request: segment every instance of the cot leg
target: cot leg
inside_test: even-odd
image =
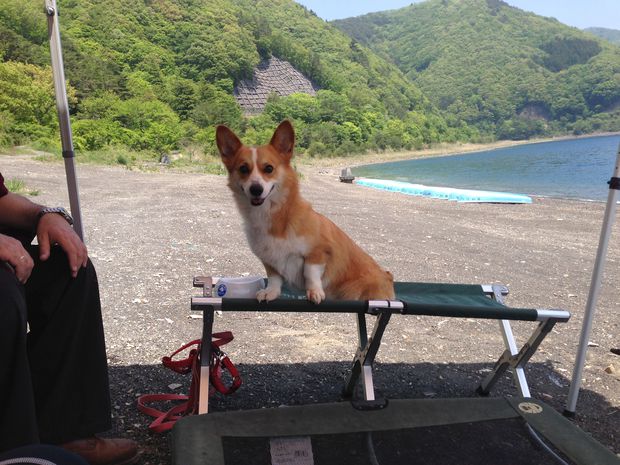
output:
[[[480,384],[476,392],[481,395],[485,396],[489,395],[491,389],[511,365],[511,361],[515,354],[512,353],[510,349],[506,349],[494,366],[491,372]],[[530,397],[528,394],[523,397]],[[527,383],[526,388],[527,390]]]
[[[522,372],[526,364],[535,353],[542,342],[551,331],[557,322],[555,319],[548,319],[540,322],[540,323],[528,340],[523,346],[518,354],[514,358],[513,366],[515,370],[520,369]],[[529,397],[529,389],[527,393]]]
[[[210,374],[211,346],[214,317],[215,310],[213,306],[206,306],[203,310],[203,321],[202,338],[200,360],[200,379],[198,399],[198,414],[208,413],[209,392],[210,384]]]
[[[520,365],[512,367],[512,371],[515,384],[519,392],[522,397],[531,397],[523,366]],[[519,352],[516,343],[509,321],[503,319],[500,323],[502,328],[502,332],[506,346],[510,352],[511,357],[517,356]]]
[[[368,338],[365,314],[358,314],[358,330],[359,344],[349,376],[347,377],[343,391],[343,397],[348,398],[352,397],[357,382],[361,374],[363,391],[365,400],[375,400],[374,386],[372,372],[372,367],[375,358],[380,346],[383,334],[391,316],[391,313],[388,312],[377,315],[371,336]]]
[[[506,350],[495,365],[491,373],[480,385],[476,391],[481,395],[488,395],[492,387],[503,374],[510,366],[510,361],[512,357],[516,356],[519,352],[510,324],[509,320],[500,320],[500,330],[505,344]],[[522,367],[517,367],[512,369],[515,384],[522,397],[531,397],[524,371]],[[492,298],[500,303],[504,304],[504,298],[508,293],[508,287],[501,285],[492,285],[491,290],[488,294],[490,294]]]
[[[512,360],[520,353],[516,343],[509,320],[500,320],[500,328],[506,349],[496,364],[491,374],[483,381],[478,389],[478,393],[482,395],[488,395],[492,387],[508,368],[512,368],[513,375],[515,384],[519,392],[522,397],[531,397],[528,384],[526,379],[524,370],[522,366],[512,366]]]
[[[541,321],[528,340],[517,353],[511,329],[504,333],[509,340],[507,344],[508,348],[496,363],[492,371],[483,382],[479,386],[477,392],[483,395],[488,395],[492,387],[506,370],[509,368],[513,371],[517,388],[521,397],[531,397],[530,391],[525,378],[524,368],[526,364],[536,351],[544,339],[554,326],[556,322],[555,318]]]
[[[351,371],[345,381],[345,384],[343,388],[342,395],[345,398],[352,398],[354,389],[361,372],[361,365],[358,359],[359,353],[360,355],[365,347],[366,347],[368,338],[367,335],[367,331],[366,318],[364,313],[357,313],[358,345],[351,369]]]

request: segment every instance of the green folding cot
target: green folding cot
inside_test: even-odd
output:
[[[387,401],[382,408],[367,409],[352,402],[343,402],[204,414],[182,418],[172,430],[173,465],[466,465],[618,465],[620,459],[551,408],[538,400],[519,398],[404,399]]]
[[[192,297],[191,309],[203,312],[203,342],[211,341],[214,312],[283,312],[350,313],[356,315],[358,346],[343,389],[344,402],[229,412],[208,413],[208,400],[210,344],[202,343],[199,406],[199,415],[180,420],[173,430],[173,463],[180,465],[207,464],[257,464],[289,465],[434,463],[439,464],[526,464],[566,463],[599,465],[620,463],[614,455],[548,406],[531,398],[524,367],[556,323],[569,321],[570,313],[560,309],[512,308],[503,303],[509,289],[501,285],[471,285],[403,282],[395,283],[396,300],[325,301],[318,305],[308,302],[302,294],[286,287],[279,299],[269,302],[259,302],[255,299],[221,298],[211,296],[215,279],[200,277],[194,279],[194,286],[203,288],[203,295]],[[486,378],[482,380],[477,391],[485,396],[506,370],[512,371],[518,394],[515,398],[419,399],[376,400],[372,373],[374,360],[389,322],[396,314],[405,319],[410,315],[497,320],[505,345],[505,349]],[[533,322],[533,331],[521,348],[517,346],[510,324],[514,320]],[[352,399],[357,382],[361,383],[363,395],[361,399]],[[498,447],[493,446],[492,435],[497,437]],[[368,321],[372,321],[372,330],[368,333]]]

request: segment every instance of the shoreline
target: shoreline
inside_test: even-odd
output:
[[[620,132],[606,132],[576,136],[564,136],[532,140],[510,141],[500,141],[484,144],[444,144],[440,146],[411,152],[396,152],[364,154],[347,157],[338,157],[326,159],[303,160],[296,168],[305,175],[316,174],[329,174],[335,176],[340,176],[340,170],[344,168],[354,168],[362,166],[370,166],[385,163],[414,160],[419,160],[437,157],[444,157],[481,152],[491,151],[502,148],[562,141],[576,140],[590,138],[620,136]],[[553,196],[542,194],[528,194],[523,194],[534,200],[547,199],[557,201],[570,201],[604,205],[607,201],[607,197],[599,199]],[[454,187],[441,184],[428,184],[428,187],[445,188]],[[510,193],[508,191],[493,189],[478,189],[478,190]],[[408,194],[400,192],[403,196]],[[470,188],[461,188],[467,190]]]
[[[595,137],[620,136],[620,132],[604,132],[602,133],[594,133],[576,136],[571,135],[525,140],[502,140],[486,143],[466,143],[440,144],[434,147],[411,151],[385,152],[381,153],[377,152],[327,158],[320,158],[298,157],[297,161],[303,166],[314,167],[321,164],[320,168],[352,168],[361,166],[408,160],[421,159],[435,157],[448,156],[487,151],[509,147],[567,140],[575,140]]]
[[[502,148],[534,144],[599,137],[620,136],[620,132],[602,132],[576,136],[568,135],[546,138],[523,140],[503,140],[487,143],[466,143],[440,144],[436,146],[415,151],[401,152],[377,152],[337,157],[312,158],[305,156],[296,155],[293,159],[293,165],[300,175],[308,177],[327,175],[338,177],[342,168],[352,168],[383,163],[439,157],[490,151]],[[148,173],[159,173],[196,174],[195,170],[184,167],[170,167],[156,163],[156,169],[129,168],[129,171],[138,171]],[[557,197],[540,194],[523,194],[537,200],[547,199],[554,201],[563,201],[596,204],[605,204],[607,199],[587,199],[567,197]],[[0,151],[0,156],[20,156],[34,160],[36,156],[41,155],[43,152],[27,147],[22,146],[5,149]],[[76,158],[78,166],[115,166],[82,161]],[[46,160],[41,163],[54,163],[56,160]],[[450,186],[435,186],[431,187],[450,187]],[[409,196],[403,192],[399,194]]]

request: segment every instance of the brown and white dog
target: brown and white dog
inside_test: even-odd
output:
[[[331,221],[313,210],[311,205],[300,196],[298,178],[290,163],[293,153],[295,134],[290,122],[284,121],[277,128],[269,144],[258,147],[245,146],[227,126],[217,126],[216,141],[223,162],[229,173],[228,183],[245,223],[245,230],[251,249],[264,264],[268,278],[268,286],[257,293],[257,300],[262,301],[274,300],[280,295],[282,283],[286,282],[301,290],[305,289],[308,300],[319,304],[324,298],[353,300],[394,299],[393,275],[383,269]]]

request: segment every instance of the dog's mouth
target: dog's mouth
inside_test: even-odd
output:
[[[262,205],[267,198],[275,188],[275,183],[271,188],[269,192],[263,197],[264,196],[252,197],[251,196],[250,201],[253,206],[258,206]]]

